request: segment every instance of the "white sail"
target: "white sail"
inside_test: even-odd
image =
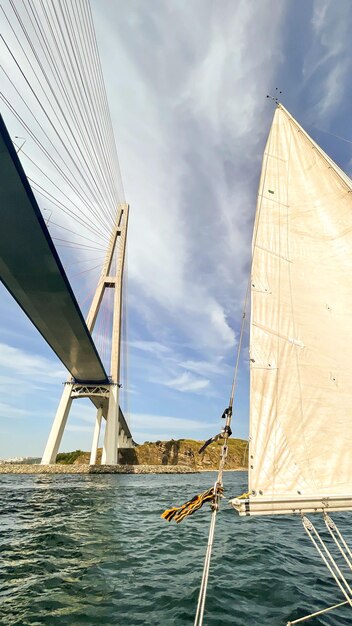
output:
[[[252,286],[251,291],[250,390],[249,505],[272,512],[284,512],[298,508],[315,510],[314,503],[331,498],[346,504],[339,508],[352,508],[352,182],[304,131],[283,107],[278,106],[264,153],[253,239]]]

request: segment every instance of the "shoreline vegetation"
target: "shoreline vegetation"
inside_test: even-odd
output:
[[[149,442],[130,448],[119,449],[119,464],[115,466],[101,465],[101,459],[102,449],[98,449],[97,464],[93,466],[89,465],[90,453],[79,450],[66,453],[59,453],[55,464],[47,466],[38,464],[20,463],[6,463],[0,464],[0,473],[28,474],[49,473],[93,474],[118,473],[136,474],[155,473],[192,473],[218,470],[222,442],[218,441],[208,446],[201,455],[198,451],[205,441],[199,441],[187,439],[176,440]],[[240,439],[230,439],[228,443],[228,454],[226,466],[226,471],[247,471],[248,457],[248,441]]]

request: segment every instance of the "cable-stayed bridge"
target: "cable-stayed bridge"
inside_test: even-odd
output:
[[[0,235],[1,255],[0,268],[2,281],[35,326],[71,374],[66,383],[42,459],[43,464],[54,463],[73,400],[77,398],[89,398],[97,408],[90,463],[95,464],[102,419],[106,419],[102,464],[118,463],[118,448],[133,446],[129,425],[120,407],[121,370],[127,369],[124,305],[125,257],[129,207],[125,201],[114,139],[89,3],[85,0],[80,7],[32,3],[24,0],[21,7],[10,0],[2,9],[9,28],[1,38],[7,62],[3,67],[8,89],[1,97],[9,112],[22,129],[21,146],[14,146],[2,118],[0,122],[0,200],[2,219]],[[81,263],[83,268],[76,283],[79,289],[83,282],[93,288],[80,304],[73,290],[65,268]],[[25,172],[17,153],[26,158],[36,178]],[[97,257],[95,266],[87,268],[91,253]],[[32,148],[32,156],[22,148],[28,140]],[[42,210],[51,211],[48,220],[44,219]],[[82,310],[90,302],[85,319]],[[56,247],[63,247],[59,257]],[[78,229],[72,230],[73,221]]]

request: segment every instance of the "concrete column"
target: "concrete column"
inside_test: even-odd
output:
[[[105,431],[102,459],[102,465],[116,465],[118,457],[118,447],[119,425],[119,389],[118,385],[111,385],[110,388],[108,408]]]
[[[90,461],[90,465],[95,465],[96,463],[97,452],[101,425],[102,415],[102,407],[99,407],[97,411],[95,423],[91,452]]]
[[[45,465],[54,464],[56,460],[56,457],[61,441],[66,424],[68,415],[71,407],[72,401],[71,393],[73,385],[67,382],[64,386],[64,390],[57,410],[42,459],[41,464]]]

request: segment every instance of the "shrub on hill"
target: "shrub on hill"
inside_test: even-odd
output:
[[[60,453],[57,455],[56,462],[58,464],[73,464],[76,460],[77,458],[83,454],[82,450],[76,450],[71,452],[65,453]]]

